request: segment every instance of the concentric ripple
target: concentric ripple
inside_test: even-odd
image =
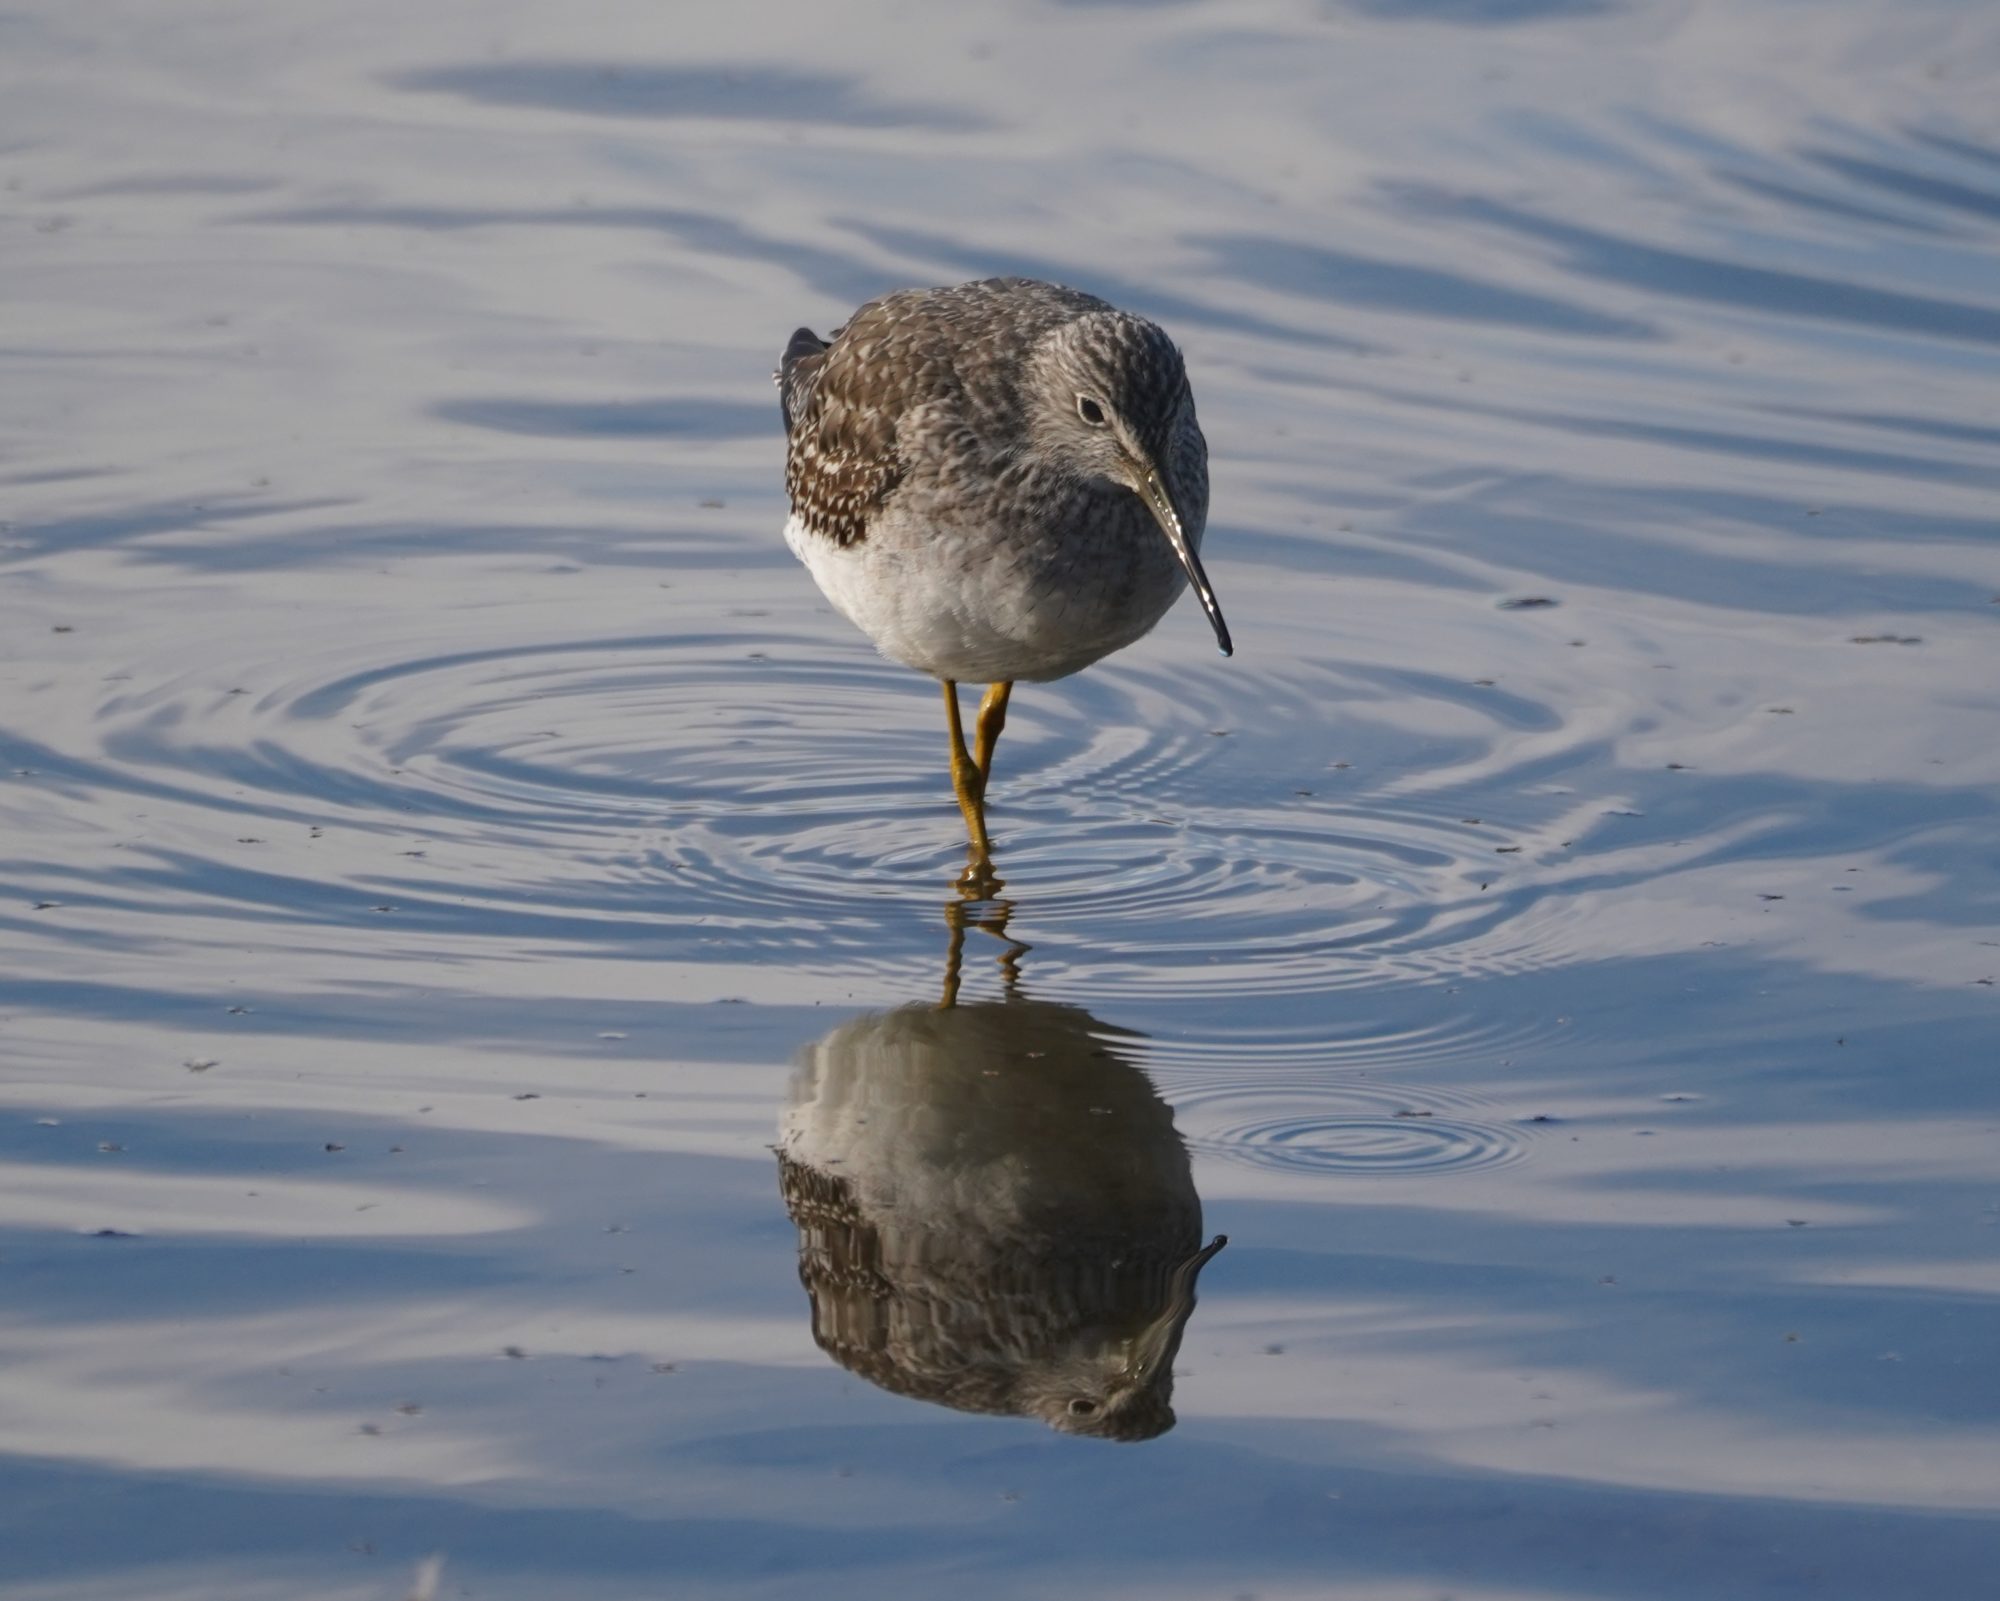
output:
[[[1363,1076],[1416,1066],[1432,1069],[1447,1066],[1505,1067],[1566,1033],[1567,1021],[1559,1016],[1514,1014],[1502,1018],[1475,1012],[1440,1014],[1432,1008],[1416,1019],[1399,1012],[1355,1016],[1350,1007],[1339,1012],[1318,1009],[1309,1038],[1243,1036],[1144,1041],[1142,1051],[1148,1070],[1180,1100],[1228,1092],[1250,1075],[1263,1084],[1319,1083],[1330,1074]]]
[[[936,906],[964,861],[935,690],[811,614],[800,575],[788,610],[717,603],[680,627],[495,646],[472,612],[461,648],[404,652],[376,639],[377,660],[356,665],[350,640],[263,640],[264,656],[224,667],[206,658],[163,680],[156,651],[145,674],[115,675],[91,714],[99,749],[67,764],[68,797],[148,798],[146,830],[130,847],[158,869],[122,892],[153,900],[222,880],[247,914],[294,916],[304,875],[327,906],[340,900],[466,938],[530,933],[688,955],[782,948],[805,967],[908,966],[870,930],[886,904]],[[1433,695],[1460,721],[1520,727],[1548,720],[1539,708],[1446,683],[1371,682],[1360,669],[1292,657],[1250,678],[1114,661],[1060,686],[1024,686],[1016,699],[989,805],[1003,874],[1034,938],[1067,947],[1037,978],[1094,1002],[1186,993],[1293,994],[1462,973],[1473,945],[1487,968],[1535,963],[1535,902],[1510,887],[1539,845],[1471,815],[1452,797],[1388,795],[1349,775],[1383,737],[1349,726],[1337,751],[1321,709],[1332,703]],[[768,599],[770,574],[744,573],[710,586],[727,598]],[[1484,748],[1476,732],[1436,746],[1434,759],[1466,758]]]
[[[1426,1177],[1465,1173],[1513,1164],[1526,1156],[1529,1144],[1525,1130],[1495,1118],[1473,1115],[1482,1105],[1464,1094],[1405,1084],[1390,1086],[1347,1082],[1285,1093],[1266,1084],[1234,1093],[1225,1087],[1191,1099],[1175,1098],[1177,1118],[1192,1150],[1226,1161],[1273,1170],[1367,1177]]]

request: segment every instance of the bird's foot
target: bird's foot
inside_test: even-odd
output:
[[[968,850],[968,864],[956,881],[956,888],[963,901],[990,901],[996,899],[1005,884],[997,873],[988,851],[971,846]]]
[[[985,778],[968,758],[963,763],[953,762],[954,791],[967,829],[969,872],[982,863],[990,864],[991,846],[984,813]]]

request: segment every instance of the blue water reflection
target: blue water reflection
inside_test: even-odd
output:
[[[35,2],[0,24],[12,73],[0,177],[13,320],[0,363],[0,1583],[9,1601],[964,1595],[1647,1601],[1799,1595],[1987,1601],[2000,1551],[1995,1039],[2000,1037],[2000,538],[2000,180],[1992,30],[1957,0],[1682,5],[1518,0],[811,9],[323,5],[157,17]],[[1079,678],[1017,694],[990,806],[1010,908],[958,906],[962,962],[940,986],[938,900],[964,863],[930,686],[871,655],[785,552],[773,361],[785,334],[898,285],[1009,271],[1070,279],[1160,319],[1186,347],[1214,457],[1213,564],[1241,649],[1220,663],[1192,612]]]
[[[1627,238],[1496,200],[1441,194],[1408,184],[1393,191],[1396,202],[1416,215],[1468,222],[1556,248],[1558,268],[1592,281],[1788,319],[1837,322],[1872,330],[1983,345],[2000,343],[2000,307],[1941,296],[1918,295],[1813,273],[1760,266]]]
[[[768,124],[823,123],[841,127],[913,127],[935,132],[962,131],[983,126],[981,119],[956,106],[877,103],[856,80],[771,67],[717,69],[617,62],[517,61],[427,69],[394,75],[394,86],[407,91],[451,94],[492,105],[559,110],[595,116],[668,120],[733,119]]]

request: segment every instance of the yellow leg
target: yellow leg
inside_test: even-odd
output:
[[[955,793],[966,823],[976,866],[987,863],[990,856],[990,841],[987,833],[983,809],[984,776],[966,749],[955,682],[946,680],[943,686],[952,743],[951,766]]]
[[[1002,681],[991,684],[982,700],[976,723],[975,761],[983,781],[991,776],[994,748],[1005,723],[1007,709],[1013,681]]]

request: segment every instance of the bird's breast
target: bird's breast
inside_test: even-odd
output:
[[[1169,609],[1186,584],[1169,545],[1136,495],[1087,489],[1031,498],[1006,516],[966,503],[962,497],[910,483],[872,519],[865,537],[844,547],[814,534],[794,516],[786,536],[831,602],[891,658],[937,677],[968,682],[1053,679],[1068,675],[1144,636]]]

